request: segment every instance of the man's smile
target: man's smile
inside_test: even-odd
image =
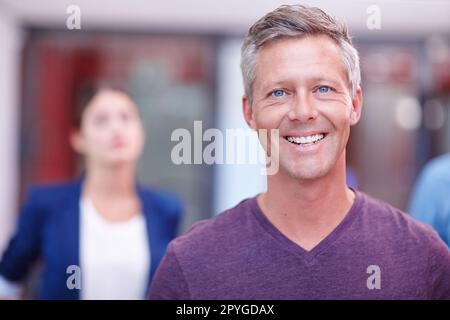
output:
[[[293,144],[299,145],[302,146],[308,146],[316,144],[325,139],[327,135],[327,133],[323,132],[318,132],[320,133],[304,134],[296,135],[292,134],[284,136],[284,139]]]

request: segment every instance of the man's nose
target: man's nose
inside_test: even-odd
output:
[[[294,96],[288,115],[290,120],[294,121],[307,122],[316,119],[318,115],[318,112],[311,98],[307,93],[299,93]]]

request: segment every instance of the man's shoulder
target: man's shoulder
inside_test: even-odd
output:
[[[426,246],[424,247],[434,246],[436,242],[441,241],[435,230],[430,226],[423,223],[413,218],[412,216],[398,208],[384,201],[368,195],[359,191],[362,202],[363,217],[368,225],[369,229],[373,235],[381,237],[388,241],[395,241],[394,245],[401,241],[403,245],[419,246],[415,248]]]
[[[251,203],[255,198],[250,198],[243,200],[234,207],[224,211],[211,218],[197,222],[187,231],[182,235],[178,237],[170,244],[171,248],[177,252],[188,252],[193,249],[197,252],[204,250],[209,251],[210,248],[232,243],[233,239],[235,239],[237,235],[242,235],[243,230],[251,217]]]

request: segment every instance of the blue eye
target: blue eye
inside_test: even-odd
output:
[[[276,89],[278,90],[274,90],[271,95],[273,96],[271,97],[281,97],[285,95],[285,91],[281,89]]]
[[[326,86],[322,86],[318,88],[318,92],[324,94],[329,92],[330,91],[330,87]]]

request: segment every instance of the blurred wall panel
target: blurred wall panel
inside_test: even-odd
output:
[[[226,129],[233,129],[250,130],[244,119],[242,111],[242,98],[244,91],[240,67],[240,54],[242,42],[242,38],[230,38],[223,41],[219,46],[218,59],[218,82],[220,83],[218,94],[217,126],[225,135]],[[259,193],[266,191],[266,176],[260,173],[265,166],[257,164],[235,164],[225,163],[214,166],[215,183],[214,190],[214,213],[217,214],[236,205],[245,198],[252,197]],[[257,134],[255,132],[251,138],[253,145],[259,145]],[[264,152],[262,148],[258,148],[259,155],[258,159],[264,159]]]
[[[20,82],[20,53],[22,42],[22,35],[19,27],[15,20],[10,16],[6,10],[0,10],[0,41],[1,45],[0,56],[0,142],[1,149],[0,158],[0,254],[1,254],[14,228],[17,206],[18,176],[18,146],[19,142],[18,135],[19,104],[18,97]]]
[[[448,97],[448,89],[441,89],[432,66],[433,62],[426,53],[425,41],[418,40],[386,41],[362,41],[356,45],[360,50],[362,73],[364,101],[361,121],[352,130],[348,152],[348,162],[355,171],[359,180],[359,188],[406,211],[411,191],[417,175],[421,168],[429,159],[450,150],[445,147],[449,134],[445,131],[448,126],[447,114],[449,106]]]
[[[24,85],[23,102],[21,157],[21,175],[22,195],[31,183],[54,182],[69,179],[80,174],[83,169],[82,161],[70,148],[69,137],[77,99],[90,84],[105,82],[119,82],[128,87],[140,110],[146,131],[146,144],[138,169],[139,179],[144,183],[176,192],[184,199],[187,212],[182,230],[198,220],[212,215],[212,198],[213,172],[210,165],[175,165],[171,160],[171,150],[178,142],[171,142],[171,134],[175,129],[184,128],[190,131],[193,140],[194,120],[202,121],[204,130],[214,125],[215,79],[215,38],[202,36],[153,35],[98,32],[68,34],[64,32],[45,30],[33,30],[28,39],[25,55],[25,73],[29,75]]]

